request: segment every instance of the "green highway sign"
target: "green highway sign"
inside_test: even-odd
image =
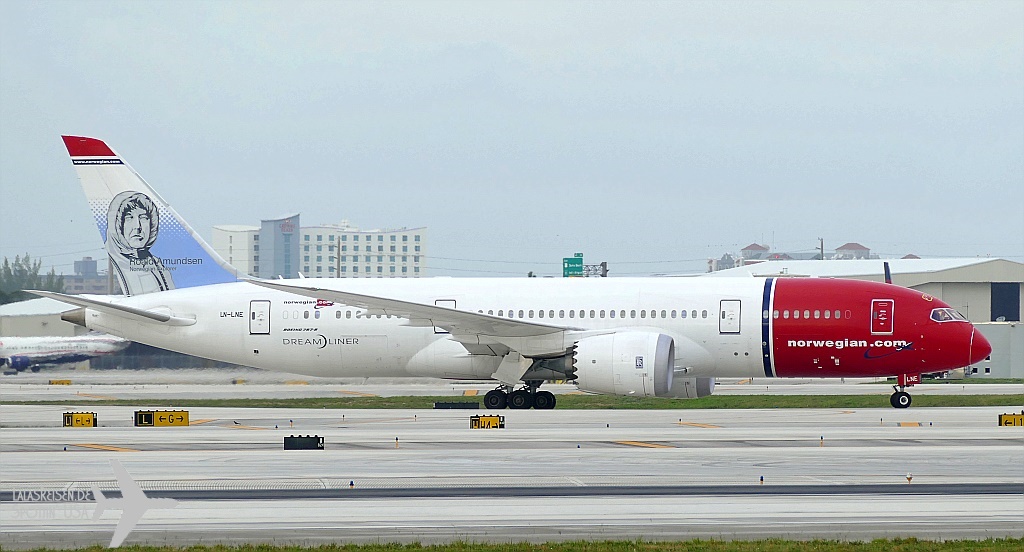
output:
[[[584,277],[583,253],[577,253],[572,257],[563,258],[563,277]]]

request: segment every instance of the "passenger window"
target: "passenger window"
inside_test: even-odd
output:
[[[610,318],[614,319],[615,317],[616,319],[616,311],[612,310],[609,311]]]
[[[541,310],[539,311],[538,312],[539,318],[544,318],[545,316],[545,311]],[[532,317],[532,313],[531,311],[531,315]]]
[[[784,310],[783,313],[783,317],[784,319],[788,319],[790,318],[790,314],[788,310]]]
[[[820,310],[815,310],[814,313],[814,317],[815,319],[819,319],[820,317]]]
[[[553,310],[549,310],[548,314],[549,316],[549,318],[554,318],[554,312]]]
[[[844,313],[846,319],[851,319],[852,317],[852,313],[850,310],[846,310]]]
[[[292,314],[293,318],[297,320],[299,317],[299,311],[295,310],[296,311],[292,311]]]
[[[529,310],[528,317],[532,319],[534,316],[535,315],[534,310]]]
[[[309,317],[309,311],[307,310],[308,311],[303,311],[303,317],[304,319],[308,319]]]
[[[798,310],[794,310],[793,313],[793,318],[795,319],[799,319],[800,317],[800,311]]]
[[[697,317],[697,312],[696,310],[692,310],[691,313],[691,318],[696,319]]]
[[[559,318],[563,318],[565,317],[565,313],[564,309],[559,311]]]
[[[680,318],[685,319],[687,318],[687,311],[683,310],[681,310],[680,313]]]
[[[574,318],[575,316],[575,312],[574,310],[570,310],[569,313],[569,318]]]
[[[661,313],[661,318],[667,318],[667,312],[664,310],[662,310]]]
[[[780,315],[780,311],[778,310],[774,310],[773,313],[773,317],[774,319],[778,319]]]
[[[524,318],[524,312],[523,310],[519,310],[518,313],[518,317],[520,318]]]
[[[677,312],[676,310],[672,310],[671,313],[671,318],[674,319],[677,317]]]
[[[624,310],[620,310],[619,312],[620,318],[626,318],[626,311]]]
[[[497,316],[502,317],[505,310],[501,309],[499,310],[498,311]]]
[[[630,318],[636,319],[636,310],[631,310],[630,313]]]
[[[803,316],[805,319],[809,319],[810,317],[810,311],[808,310],[804,310],[803,312]]]
[[[704,319],[708,318],[708,311],[706,310],[702,310],[701,315],[702,318]]]
[[[287,319],[289,318],[289,314],[288,311],[282,311],[282,315],[283,319]]]
[[[321,312],[319,311],[315,311],[314,317],[316,318],[314,319],[320,319]]]
[[[579,310],[578,315],[581,319],[585,318],[585,311],[583,310]]]
[[[606,311],[604,310],[600,310],[599,315],[601,319],[605,318]]]
[[[827,310],[825,310],[824,313],[824,318],[826,319],[830,319],[831,311]]]
[[[347,319],[351,319],[352,317],[352,311],[346,311],[346,317]]]
[[[839,318],[840,320],[840,312],[839,310],[835,310],[834,313],[834,318],[838,320]]]
[[[762,316],[764,320],[768,320],[770,317],[770,313],[768,310],[764,310],[762,314]]]
[[[645,310],[640,310],[640,318],[646,318],[647,311]]]
[[[596,318],[596,314],[595,310],[590,310],[589,316],[591,319]]]

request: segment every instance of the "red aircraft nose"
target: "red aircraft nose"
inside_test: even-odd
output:
[[[973,329],[972,338],[970,349],[970,364],[973,364],[982,361],[990,355],[992,350],[991,346],[987,339],[976,329]]]

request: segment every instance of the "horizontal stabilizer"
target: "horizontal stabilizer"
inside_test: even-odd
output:
[[[32,294],[53,299],[73,305],[102,312],[108,314],[150,323],[154,322],[174,326],[189,326],[197,323],[194,318],[177,317],[166,313],[156,312],[117,304],[102,300],[93,299],[82,296],[76,296],[47,291],[31,290],[24,290]]]

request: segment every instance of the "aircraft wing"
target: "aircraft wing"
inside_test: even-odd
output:
[[[586,330],[576,327],[552,325],[505,318],[433,305],[302,285],[294,285],[265,280],[248,280],[251,284],[312,298],[325,299],[343,304],[366,309],[369,315],[389,315],[407,319],[411,326],[435,326],[450,332],[453,338],[467,346],[467,350],[473,351],[473,345],[502,344],[525,354],[552,354],[564,351],[571,334]]]

